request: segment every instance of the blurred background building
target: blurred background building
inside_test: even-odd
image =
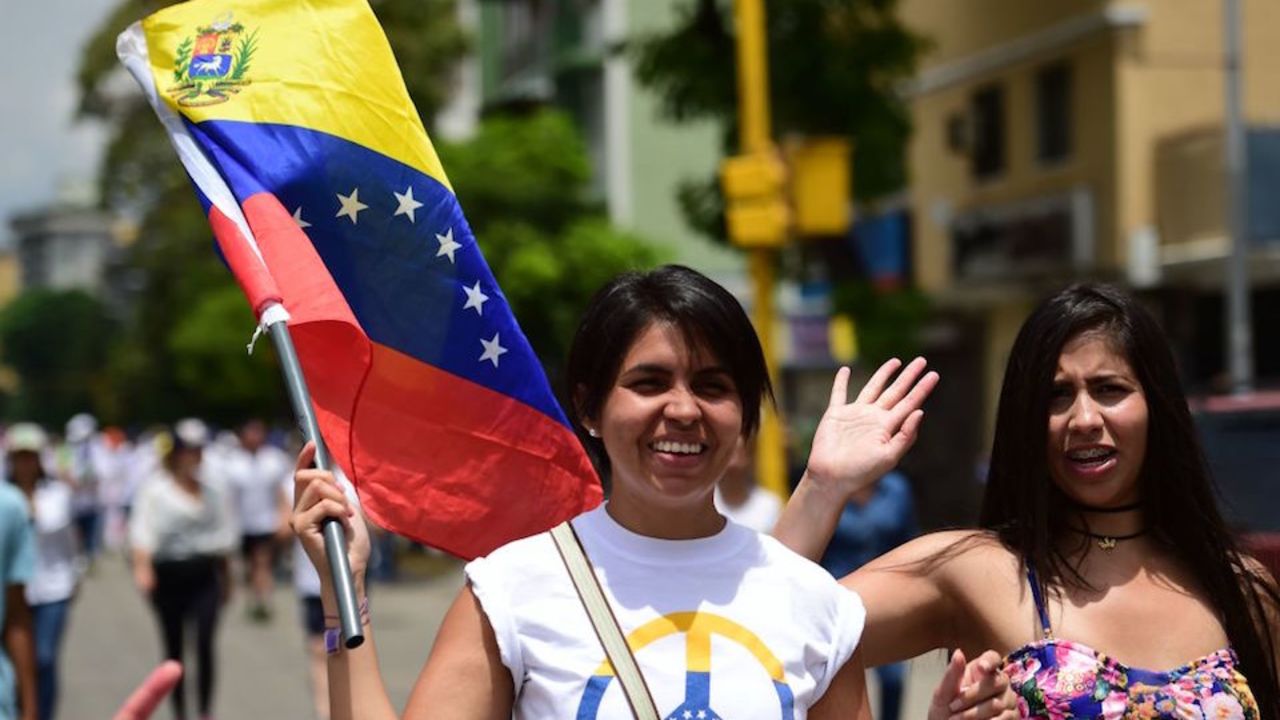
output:
[[[1178,347],[1192,387],[1211,391],[1223,368],[1222,295],[1228,246],[1224,134],[1223,12],[1221,3],[1019,2],[990,0],[960,4],[925,0],[903,0],[903,20],[935,41],[909,90],[915,131],[909,150],[916,282],[945,308],[967,319],[983,333],[987,418],[991,417],[1004,355],[1031,301],[1046,288],[1076,277],[1110,278],[1144,289],[1159,308]],[[1280,6],[1260,0],[1246,0],[1242,67],[1249,175],[1248,227],[1256,322],[1275,315],[1280,276],[1280,206],[1271,200],[1280,182],[1280,97],[1268,84],[1280,69]],[[1280,373],[1280,348],[1261,331],[1255,335],[1258,372],[1265,377]]]
[[[544,0],[460,1],[459,12],[463,23],[472,27],[475,55],[462,71],[462,95],[454,101],[479,113],[551,104],[569,113],[581,132],[594,168],[592,188],[614,225],[642,235],[669,250],[675,261],[695,266],[731,286],[740,285],[742,263],[737,254],[696,234],[684,220],[677,203],[676,188],[681,179],[712,174],[723,154],[721,129],[711,122],[675,125],[658,117],[656,96],[638,85],[633,76],[633,60],[625,51],[627,38],[667,28],[673,20],[678,0],[589,0],[558,2]],[[466,124],[446,115],[453,131],[465,132]]]
[[[1222,3],[975,0],[902,0],[902,20],[934,41],[908,88],[914,132],[908,151],[914,280],[933,300],[939,318],[928,355],[955,365],[963,382],[982,381],[981,389],[943,391],[948,426],[965,433],[953,402],[982,407],[986,422],[976,448],[988,447],[1004,362],[1019,325],[1038,296],[1075,278],[1112,279],[1140,290],[1164,321],[1193,395],[1225,391],[1224,287],[1229,243],[1224,141],[1224,16]],[[1272,84],[1280,69],[1280,5],[1266,0],[1244,0],[1241,67],[1247,167],[1247,238],[1252,292],[1255,366],[1260,385],[1273,384],[1280,371],[1280,345],[1269,328],[1280,309],[1280,143],[1280,98]],[[1255,403],[1263,415],[1234,423],[1240,443],[1210,417],[1209,452],[1217,465],[1235,459],[1218,477],[1245,499],[1270,482],[1276,453],[1265,450],[1278,427],[1265,402]]]

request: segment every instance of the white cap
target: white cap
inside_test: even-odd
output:
[[[40,453],[44,451],[48,442],[47,435],[41,427],[33,423],[24,422],[11,425],[5,433],[5,447],[7,452],[11,453],[25,451]]]
[[[198,418],[185,418],[175,423],[173,430],[174,437],[178,444],[187,447],[202,448],[209,442],[210,432],[206,424]]]
[[[78,413],[68,420],[65,427],[65,435],[68,442],[75,443],[83,442],[89,439],[98,428],[98,424],[94,416],[88,413]]]

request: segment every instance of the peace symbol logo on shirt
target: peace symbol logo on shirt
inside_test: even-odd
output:
[[[782,663],[757,635],[741,625],[718,615],[698,612],[677,612],[655,619],[629,633],[626,641],[634,654],[656,641],[675,634],[684,634],[686,646],[686,686],[684,702],[664,716],[667,720],[721,720],[721,716],[710,706],[710,685],[712,670],[711,639],[715,636],[728,640],[749,652],[770,677],[778,699],[780,720],[794,720],[794,695],[786,682]],[[612,665],[606,659],[588,680],[576,716],[577,720],[596,720],[603,697],[614,677]]]

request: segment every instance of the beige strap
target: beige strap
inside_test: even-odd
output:
[[[550,532],[576,590],[631,708],[635,720],[661,720],[644,679],[577,536],[570,523],[566,521],[553,528]]]

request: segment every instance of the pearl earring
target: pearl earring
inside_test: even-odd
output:
[[[586,430],[588,435],[593,438],[600,438],[599,431],[592,427],[587,427]]]

